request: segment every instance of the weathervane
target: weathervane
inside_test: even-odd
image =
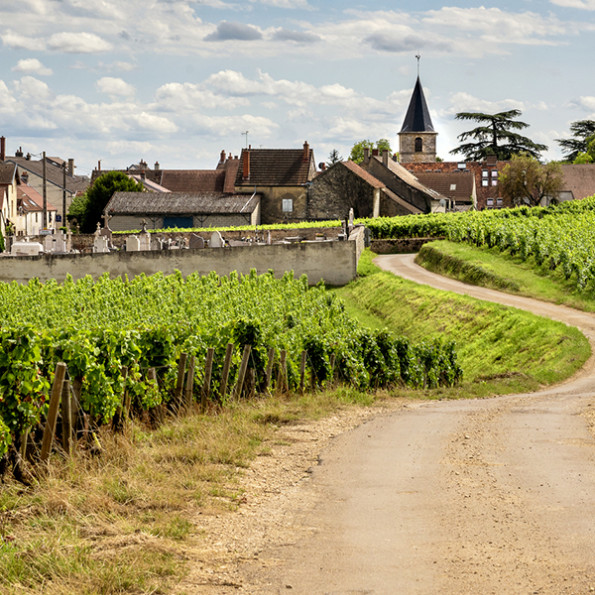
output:
[[[420,72],[420,62],[421,56],[418,52],[415,57],[417,60],[417,75],[419,78]]]

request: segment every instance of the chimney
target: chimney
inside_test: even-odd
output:
[[[250,156],[251,144],[249,148],[243,151],[244,158],[243,159],[243,175],[242,177],[243,181],[248,181],[250,178]]]
[[[226,154],[225,150],[222,150],[220,156],[220,162],[218,163],[222,164],[225,163],[226,159]]]
[[[375,149],[372,149],[372,155],[374,156],[378,156],[379,154],[379,150],[377,148],[373,148]]]
[[[154,165],[154,169],[155,171],[159,171],[160,169],[160,165],[158,161],[156,161]]]
[[[6,139],[3,135],[1,138],[0,136],[0,161],[4,161],[5,159],[5,150],[6,148],[5,143]]]
[[[15,157],[23,157],[23,154],[22,147],[19,147],[18,151],[16,152],[15,153]]]
[[[364,162],[366,163],[369,161],[370,157],[370,151],[369,147],[364,147]]]
[[[382,154],[382,157],[383,163],[386,167],[388,165],[389,157],[389,152],[388,150],[384,150]]]
[[[27,171],[23,171],[20,176],[22,183],[26,185],[28,184],[28,173]]]
[[[101,160],[98,160],[98,164],[97,169],[98,172],[101,172]]]
[[[74,160],[73,158],[69,158],[68,161],[68,173],[70,176],[74,176],[74,168],[75,168],[74,164]]]
[[[308,162],[310,157],[309,150],[309,145],[307,141],[305,141],[303,147],[303,160],[304,162]]]

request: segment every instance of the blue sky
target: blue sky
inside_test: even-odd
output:
[[[333,148],[346,158],[354,141],[388,137],[394,149],[417,73],[416,53],[421,55],[421,78],[438,136],[438,154],[445,159],[458,159],[448,154],[457,144],[457,136],[470,125],[453,120],[456,112],[520,109],[528,137],[549,147],[546,160],[562,156],[554,139],[568,137],[570,122],[595,118],[594,68],[595,0],[521,0],[477,3],[461,0],[445,4],[428,0],[414,2],[281,0],[2,0],[0,7],[0,135],[6,136],[9,155],[21,146],[25,152],[75,158],[78,174],[88,174],[100,159],[103,168],[123,168],[144,158],[150,165],[158,160],[163,168],[214,168],[221,150],[239,155],[247,137],[252,147],[299,148],[306,139],[314,149],[317,162],[325,161]]]

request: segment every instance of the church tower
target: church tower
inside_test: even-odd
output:
[[[399,134],[399,151],[401,163],[434,162],[436,158],[436,141],[437,133],[434,129],[429,112],[418,73],[417,79],[402,128]]]

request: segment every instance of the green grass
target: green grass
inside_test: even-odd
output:
[[[538,266],[532,257],[526,261],[494,249],[476,247],[465,244],[446,241],[436,241],[423,246],[415,261],[429,270],[471,284],[493,288],[558,304],[562,304],[586,311],[595,311],[595,299],[589,296],[576,291],[572,282],[565,280],[560,272],[548,270],[546,266]]]
[[[587,340],[577,329],[519,310],[418,285],[377,269],[370,263],[371,255],[367,253],[362,263],[363,276],[337,292],[345,300],[347,309],[365,325],[377,328],[387,328],[393,333],[406,336],[414,342],[436,338],[455,342],[459,360],[464,372],[464,380],[461,386],[451,389],[442,389],[422,393],[427,396],[474,397],[535,390],[540,386],[564,380],[578,370],[590,355],[590,348]]]

